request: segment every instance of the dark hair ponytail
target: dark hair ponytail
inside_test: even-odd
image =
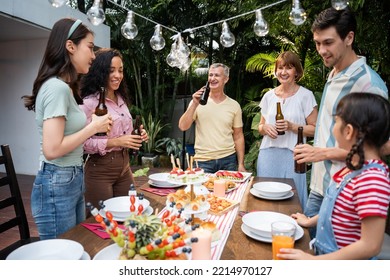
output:
[[[365,143],[379,149],[389,140],[390,134],[390,105],[388,101],[380,95],[369,93],[350,93],[342,98],[337,106],[336,115],[342,119],[344,123],[352,125],[358,132],[356,143],[352,147],[346,159],[347,167],[353,170],[360,169],[363,165],[365,160],[363,147]],[[359,160],[357,165],[353,165],[352,160],[354,155],[358,156]]]

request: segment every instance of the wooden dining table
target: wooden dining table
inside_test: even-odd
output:
[[[298,212],[302,212],[302,210],[294,183],[293,179],[283,179],[259,177],[253,177],[250,184],[248,184],[239,206],[240,207],[231,229],[220,259],[223,260],[272,260],[272,245],[269,243],[258,241],[249,237],[241,230],[242,220],[242,215],[252,211],[269,211],[276,212],[288,215]],[[103,239],[80,224],[58,237],[79,242],[84,246],[84,250],[93,258],[98,252],[114,242],[110,239]],[[269,200],[258,198],[250,193],[250,189],[254,183],[268,181],[287,183],[292,186],[294,194],[292,197],[284,200]],[[138,188],[138,192],[143,192],[145,198],[149,200],[151,208],[162,210],[166,204],[166,196],[162,196],[144,191],[147,188],[151,187],[147,182]],[[310,237],[307,229],[304,229],[304,236],[295,242],[295,248],[301,249],[310,253],[309,247]],[[95,223],[94,217],[89,217],[84,223]]]

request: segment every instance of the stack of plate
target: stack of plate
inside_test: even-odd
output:
[[[131,214],[138,213],[138,207],[141,201],[137,196],[134,205],[136,210],[133,212],[130,211],[130,205],[131,205],[129,196],[121,196],[119,197],[114,197],[104,201],[105,209],[103,210],[111,212],[111,213],[116,221],[123,221],[131,215]],[[142,199],[143,211],[142,213],[146,215],[150,215],[153,213],[153,209],[150,206],[150,202],[146,199]],[[102,215],[105,216],[104,211],[100,211]]]
[[[148,180],[149,185],[159,188],[174,188],[182,186],[182,184],[178,183],[179,184],[175,184],[168,182],[168,177],[169,173],[154,173],[156,174],[151,174],[149,177],[149,182]]]
[[[299,239],[303,236],[304,232],[302,228],[298,225],[294,219],[287,215],[275,212],[265,211],[258,211],[256,212],[251,212],[244,215],[242,219],[243,223],[241,228],[244,233],[248,236],[256,240],[270,243],[272,242],[271,231],[271,223],[278,221],[283,221],[290,222],[296,225],[295,241]]]
[[[274,200],[280,200],[289,198],[293,196],[294,194],[290,185],[284,183],[267,181],[268,182],[263,182],[255,183],[250,191],[254,196],[265,199]]]
[[[49,239],[47,240],[43,240],[27,244],[20,247],[9,254],[6,259],[9,260],[87,260],[91,258],[84,250],[83,246],[79,243],[75,241],[71,240],[63,239]]]

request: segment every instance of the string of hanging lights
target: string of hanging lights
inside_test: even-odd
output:
[[[123,10],[127,11],[127,16],[125,21],[121,27],[121,33],[126,39],[133,40],[138,34],[138,30],[134,19],[135,15],[155,24],[155,28],[154,33],[150,40],[151,48],[157,51],[162,50],[166,44],[165,40],[162,35],[163,28],[175,33],[171,38],[173,41],[170,52],[166,59],[169,66],[178,68],[184,71],[188,69],[191,64],[189,47],[183,41],[181,34],[187,32],[192,33],[196,30],[203,28],[207,28],[213,25],[222,24],[222,30],[220,38],[221,45],[226,48],[232,47],[235,43],[235,36],[230,30],[227,22],[255,12],[256,19],[253,26],[253,30],[256,35],[262,37],[266,36],[269,32],[269,26],[262,14],[262,10],[266,9],[289,0],[280,0],[276,2],[257,9],[240,14],[232,17],[197,27],[189,28],[181,32],[163,25],[133,11],[126,8],[112,0],[106,0]],[[87,12],[88,19],[92,24],[96,26],[104,22],[105,18],[105,14],[102,5],[103,0],[94,0],[92,7]],[[302,7],[299,0],[292,0],[292,8],[289,15],[291,23],[298,26],[303,24],[306,20],[307,16],[305,11]],[[332,7],[339,10],[346,8],[348,4],[348,0],[331,0]],[[48,0],[54,7],[58,8],[65,4],[68,0]]]

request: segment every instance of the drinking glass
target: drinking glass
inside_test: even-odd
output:
[[[280,221],[278,221],[271,224],[272,246],[273,260],[281,260],[282,258],[277,257],[278,252],[279,253],[280,248],[294,248],[296,225],[290,222]]]

